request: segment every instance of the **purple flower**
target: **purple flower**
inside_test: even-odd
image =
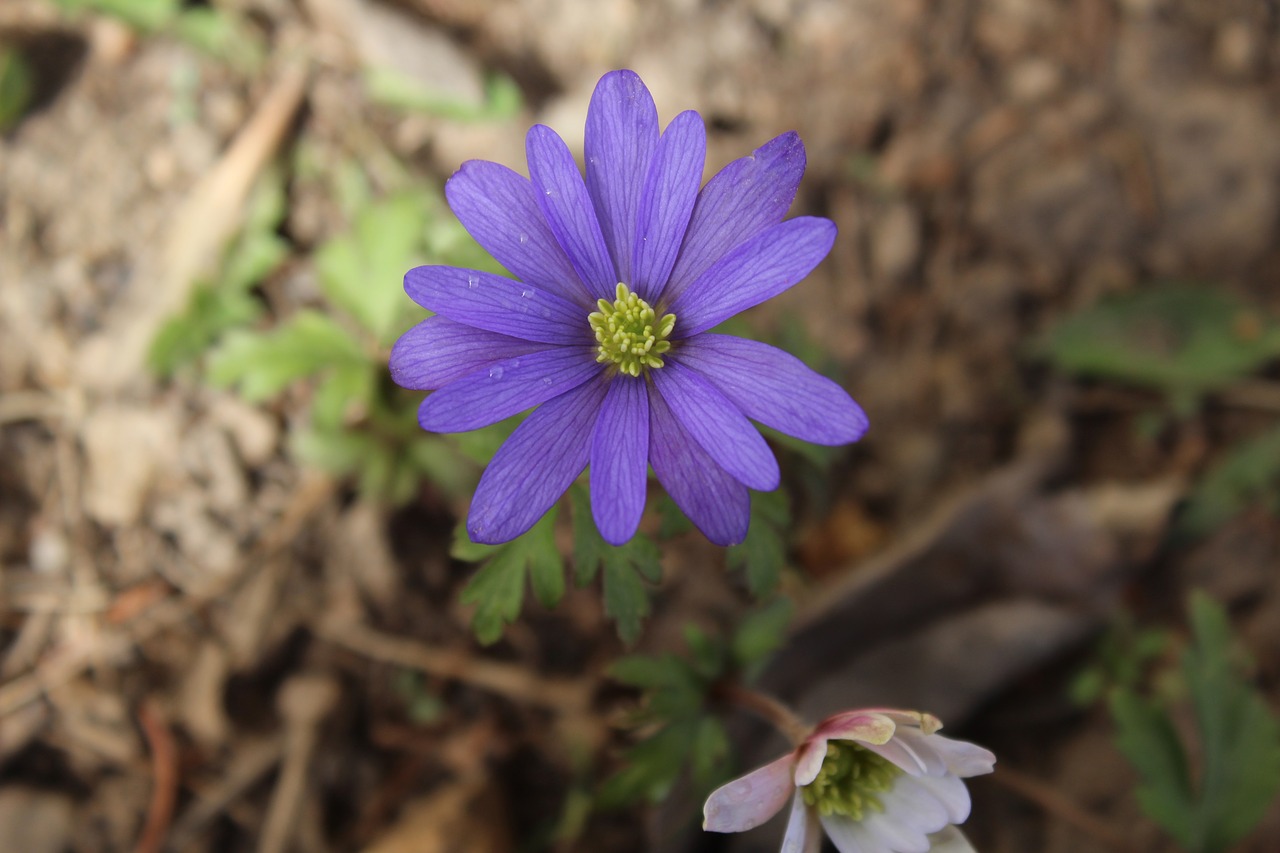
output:
[[[983,747],[935,734],[942,724],[931,715],[883,708],[841,712],[818,724],[794,751],[713,791],[704,807],[704,830],[735,833],[760,826],[792,802],[781,853],[818,853],[824,831],[841,853],[959,853],[973,849],[954,826],[968,819],[970,799],[962,778],[992,772],[996,757]]]
[[[795,195],[806,160],[797,134],[786,133],[725,168],[699,190],[705,158],[705,128],[697,112],[682,112],[660,134],[654,101],[636,73],[618,70],[601,78],[590,102],[585,133],[586,181],[565,144],[549,127],[534,125],[526,138],[529,179],[495,162],[467,161],[446,184],[449,206],[478,243],[517,278],[443,266],[416,267],[405,275],[405,290],[418,304],[436,313],[403,335],[392,351],[392,378],[406,388],[432,390],[418,413],[422,428],[443,433],[477,429],[537,406],[494,456],[475,490],[467,530],[476,542],[501,543],[528,531],[589,464],[592,514],[602,537],[617,545],[634,535],[644,508],[648,465],[681,509],[710,540],[723,546],[743,541],[749,523],[749,489],[772,490],[780,484],[777,461],[750,419],[813,443],[835,445],[855,441],[866,431],[866,416],[841,388],[777,348],[707,330],[795,285],[821,261],[834,242],[835,224],[813,216],[781,221]]]

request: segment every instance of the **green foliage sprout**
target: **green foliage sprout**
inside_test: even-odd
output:
[[[1241,673],[1228,619],[1222,607],[1204,594],[1193,594],[1189,610],[1194,640],[1183,656],[1180,669],[1194,712],[1198,750],[1183,741],[1169,711],[1158,702],[1123,687],[1112,692],[1110,707],[1118,728],[1117,745],[1138,771],[1142,780],[1137,795],[1143,810],[1190,853],[1221,853],[1249,832],[1265,812],[1280,789],[1280,722]]]

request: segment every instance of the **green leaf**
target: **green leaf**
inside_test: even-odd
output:
[[[517,114],[522,102],[520,90],[510,78],[504,75],[494,75],[487,82],[484,102],[478,105],[447,96],[433,90],[419,80],[389,67],[374,67],[366,70],[364,77],[365,85],[371,99],[396,108],[419,111],[457,121],[486,121],[506,119]]]
[[[659,802],[665,798],[682,770],[697,742],[700,722],[696,717],[671,723],[626,751],[626,765],[619,772],[605,781],[599,792],[600,806],[607,808],[617,808],[640,801]]]
[[[62,7],[74,11],[86,10],[98,12],[115,17],[127,24],[144,32],[152,32],[169,23],[179,11],[181,0],[56,0]]]
[[[617,623],[619,635],[625,643],[632,644],[639,637],[643,621],[650,611],[650,602],[644,579],[654,583],[661,579],[660,552],[650,539],[639,532],[624,546],[613,546],[601,539],[591,516],[588,492],[583,486],[575,485],[569,490],[573,511],[575,583],[583,587],[602,571],[605,612]]]
[[[536,594],[544,605],[550,607],[558,603],[564,591],[564,563],[555,545],[554,528],[557,507],[553,506],[531,530],[512,541],[493,548],[488,559],[459,595],[461,603],[477,605],[471,621],[473,632],[482,644],[491,644],[500,638],[505,626],[517,618],[523,605],[526,573],[529,573]],[[477,553],[455,541],[455,552]],[[559,581],[552,578],[557,572],[560,576]]]
[[[728,734],[721,720],[711,715],[704,715],[699,720],[694,738],[692,754],[690,760],[694,783],[701,787],[706,787],[726,774],[727,759],[731,747]]]
[[[1204,394],[1246,376],[1280,353],[1280,325],[1270,316],[1220,290],[1176,284],[1164,284],[1131,294],[1110,298],[1057,324],[1037,345],[1038,351],[1066,371],[1149,387],[1164,392],[1179,409],[1193,408]]]
[[[293,382],[331,367],[367,365],[368,358],[358,343],[332,319],[315,311],[301,311],[288,322],[267,333],[236,331],[228,335],[210,358],[209,379],[215,386],[239,385],[246,399],[257,401],[271,397]]]
[[[1226,849],[1246,834],[1263,815],[1280,789],[1280,724],[1258,692],[1250,686],[1237,669],[1230,625],[1223,607],[1201,592],[1191,598],[1191,619],[1195,641],[1184,657],[1183,668],[1200,729],[1204,767],[1201,775],[1197,849],[1215,853]]]
[[[1111,712],[1117,726],[1117,746],[1138,771],[1141,780],[1136,796],[1144,811],[1182,844],[1192,850],[1194,802],[1185,753],[1170,718],[1161,708],[1126,689],[1115,689],[1110,700]]]
[[[727,548],[726,557],[729,568],[745,568],[748,589],[758,598],[776,589],[786,560],[786,548],[785,533],[790,521],[789,501],[785,492],[778,490],[773,492],[752,492],[750,526],[745,540],[741,544]]]
[[[683,631],[686,642],[690,650],[693,669],[701,678],[709,682],[723,674],[728,656],[728,650],[722,641],[710,636],[695,624],[687,623],[684,627]]]
[[[737,665],[747,671],[757,668],[784,643],[794,610],[791,600],[786,598],[778,598],[751,613],[740,623],[732,638],[731,645],[732,656]]]
[[[401,286],[404,274],[423,260],[425,227],[430,203],[421,191],[396,195],[365,208],[358,214],[352,232],[329,241],[318,250],[315,260],[320,286],[328,299],[356,320],[380,342],[388,342],[401,331],[399,318],[409,305]]]
[[[1197,538],[1208,534],[1257,503],[1270,499],[1272,512],[1280,513],[1280,506],[1275,497],[1280,490],[1280,427],[1276,427],[1234,447],[1199,480],[1177,520],[1178,532],[1190,538]]]
[[[25,113],[34,92],[34,79],[27,61],[19,51],[13,48],[0,45],[0,132],[14,126]]]
[[[265,48],[258,33],[237,16],[223,10],[210,8],[185,8],[172,19],[172,30],[179,38],[206,54],[246,71],[256,70],[264,60]]]

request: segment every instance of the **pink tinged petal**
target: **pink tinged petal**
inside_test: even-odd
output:
[[[650,462],[659,480],[680,509],[712,543],[725,546],[741,543],[745,537],[749,523],[750,505],[749,491],[706,453],[669,409],[661,394],[650,388]],[[653,372],[666,371],[668,366]]]
[[[881,795],[881,801],[885,808],[884,814],[892,820],[912,821],[925,833],[937,831],[949,824],[948,812],[946,808],[927,787],[919,783],[919,778],[904,774],[899,776],[890,790]]]
[[[976,853],[975,849],[959,829],[954,826],[950,826],[930,836],[932,846],[929,853]]]
[[[969,793],[963,782],[955,776],[947,775],[943,776],[916,776],[914,781],[925,789],[946,809],[949,823],[963,823],[969,816],[971,805]]]
[[[840,853],[894,853],[888,848],[878,843],[862,824],[842,815],[820,816],[820,822],[826,833]]]
[[[680,252],[670,276],[665,295],[669,301],[728,252],[767,228],[780,222],[792,203],[805,167],[804,145],[793,131],[778,137],[755,150],[753,154],[730,163],[710,180],[698,195]]]
[[[530,415],[501,446],[482,476],[472,499],[467,526],[469,536],[477,543],[496,544],[508,541],[527,531],[555,502],[587,465],[591,435],[608,386],[602,379],[584,384],[546,403]]]
[[[672,360],[664,367],[650,372],[653,383],[684,428],[717,464],[745,486],[760,490],[772,490],[780,484],[780,472],[776,459],[761,435],[742,413],[702,375]]]
[[[503,360],[546,349],[545,345],[466,326],[438,315],[426,319],[407,331],[393,346],[389,364],[392,380],[402,387],[418,390],[434,390],[475,371]]]
[[[865,747],[891,762],[905,772],[914,776],[927,775],[930,771],[931,766],[936,770],[942,770],[941,761],[930,751],[923,755],[905,741],[901,733],[886,744],[864,744]]]
[[[464,163],[445,185],[445,193],[451,209],[474,239],[500,263],[521,280],[586,306],[592,303],[572,264],[560,246],[542,214],[536,191],[530,181],[507,167],[491,162],[475,160]]]
[[[788,754],[716,789],[708,798],[704,806],[703,830],[725,833],[745,831],[761,825],[778,813],[796,791],[791,779],[792,754]]]
[[[592,513],[601,536],[610,544],[622,545],[634,535],[645,507],[649,444],[649,402],[644,380],[618,374],[611,381],[592,440],[590,482]]]
[[[584,308],[550,292],[531,285],[488,273],[445,266],[421,266],[410,270],[405,275],[404,286],[407,293],[419,305],[458,323],[530,341],[557,344],[590,344],[592,337]]]
[[[948,772],[962,778],[985,774],[993,771],[996,760],[995,756],[991,751],[971,743],[933,735],[936,740],[934,747],[946,765]]]
[[[771,227],[727,254],[675,297],[668,310],[678,316],[674,337],[692,337],[743,311],[782,293],[803,279],[826,256],[834,242],[836,231],[834,223],[818,217],[799,217]]]
[[[568,257],[592,298],[613,298],[618,278],[581,174],[567,146],[555,132],[543,125],[534,125],[526,136],[526,150],[531,179],[536,191],[539,206],[557,241]]]
[[[610,285],[632,281],[632,249],[645,181],[659,138],[657,109],[650,94],[638,75],[628,69],[605,74],[597,84],[589,104],[585,132],[586,183],[617,277]]]
[[[860,711],[839,713],[822,721],[815,729],[815,734],[829,739],[848,740],[855,740],[865,744],[881,745],[889,742],[899,730],[893,720],[881,713]]]
[[[802,787],[811,784],[816,778],[826,757],[827,747],[827,738],[815,733],[805,740],[799,749],[795,767],[795,773],[794,780],[796,785]]]
[[[419,422],[423,429],[435,432],[461,432],[483,427],[533,407],[575,388],[602,372],[602,368],[595,360],[593,350],[587,347],[555,347],[495,363],[487,368],[482,368],[446,386],[425,398],[419,410]]]
[[[702,119],[696,112],[686,111],[675,118],[663,133],[651,165],[640,202],[637,225],[633,241],[634,261],[630,279],[633,290],[650,303],[654,303],[663,290],[680,249],[696,198],[705,163],[706,137]]]
[[[796,791],[792,803],[788,821],[780,853],[819,853],[822,839],[822,830],[815,811],[808,808],[803,801],[801,793]]]
[[[756,341],[716,334],[703,334],[682,343],[672,357],[705,375],[724,395],[748,417],[791,436],[821,445],[840,445],[858,440],[866,432],[868,421],[862,410],[839,385],[809,369],[798,359],[779,349]]]

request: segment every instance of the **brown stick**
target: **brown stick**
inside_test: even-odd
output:
[[[1136,853],[1136,847],[1117,830],[1080,806],[1057,789],[1044,782],[1001,763],[990,778],[995,783],[1038,806],[1049,815],[1069,824],[1105,846],[1119,853]]]
[[[178,758],[174,738],[165,721],[149,700],[144,700],[138,711],[138,718],[152,754],[153,786],[146,820],[134,853],[159,853],[171,822],[175,806],[178,781]]]
[[[771,724],[795,745],[799,746],[813,730],[813,726],[800,719],[790,708],[771,696],[753,690],[735,682],[724,682],[715,688],[716,695],[755,714]]]

